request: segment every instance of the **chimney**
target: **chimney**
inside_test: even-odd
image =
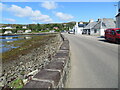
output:
[[[99,22],[102,20],[99,18],[98,21]]]

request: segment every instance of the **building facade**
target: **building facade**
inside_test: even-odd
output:
[[[97,22],[91,19],[90,21],[89,19],[89,22],[85,28],[84,27],[83,34],[91,35],[99,33],[94,29],[94,27],[97,23]]]
[[[84,29],[83,32],[84,30],[84,34],[93,35],[105,36],[104,35],[104,31],[109,28],[115,28],[116,24],[115,25],[115,20],[111,18],[101,18],[103,19],[98,19],[98,21],[95,21],[91,20],[93,21],[90,20],[88,24]]]
[[[118,14],[116,16],[116,27],[119,28],[120,28],[120,0],[118,3]]]
[[[75,27],[74,25],[72,32],[73,30],[75,34],[82,34],[85,24],[84,26],[83,22],[78,23],[77,21]]]

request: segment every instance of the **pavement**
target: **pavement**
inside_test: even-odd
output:
[[[62,34],[68,39],[70,43],[71,63],[71,72],[69,81],[68,88],[118,88],[118,45],[114,43],[110,43],[105,41],[104,38],[101,38],[97,36],[90,36],[82,35],[66,34]]]

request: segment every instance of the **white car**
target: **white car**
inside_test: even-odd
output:
[[[74,32],[72,31],[68,31],[69,34],[74,34]]]

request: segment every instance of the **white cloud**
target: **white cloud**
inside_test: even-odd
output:
[[[0,3],[0,10],[2,10],[3,5],[4,4]]]
[[[17,20],[9,18],[4,18],[3,21],[11,22],[15,22]]]
[[[12,5],[9,9],[8,7],[8,11],[12,12],[16,15],[14,16],[23,17],[34,16],[38,16],[42,13],[41,12],[37,10],[35,11],[33,11],[31,7],[27,6],[24,7],[26,8],[22,8],[18,6],[14,5]]]
[[[39,22],[39,21],[46,22],[51,22],[53,20],[47,15],[41,15],[38,17],[31,17],[31,20]]]
[[[72,15],[60,12],[58,12],[54,14],[60,19],[63,20],[69,20],[74,18]]]
[[[32,20],[34,21],[45,22],[50,22],[53,20],[49,17],[51,16],[45,15],[44,15],[38,10],[33,10],[31,7],[27,6],[26,6],[23,8],[16,5],[10,5],[12,6],[7,9],[8,11],[13,13],[15,16],[20,17],[27,17]]]
[[[0,11],[1,11],[6,8],[6,5],[2,3],[0,3]]]
[[[46,1],[42,3],[41,6],[49,10],[52,9],[58,8],[57,7],[57,3],[56,3],[52,1]]]

